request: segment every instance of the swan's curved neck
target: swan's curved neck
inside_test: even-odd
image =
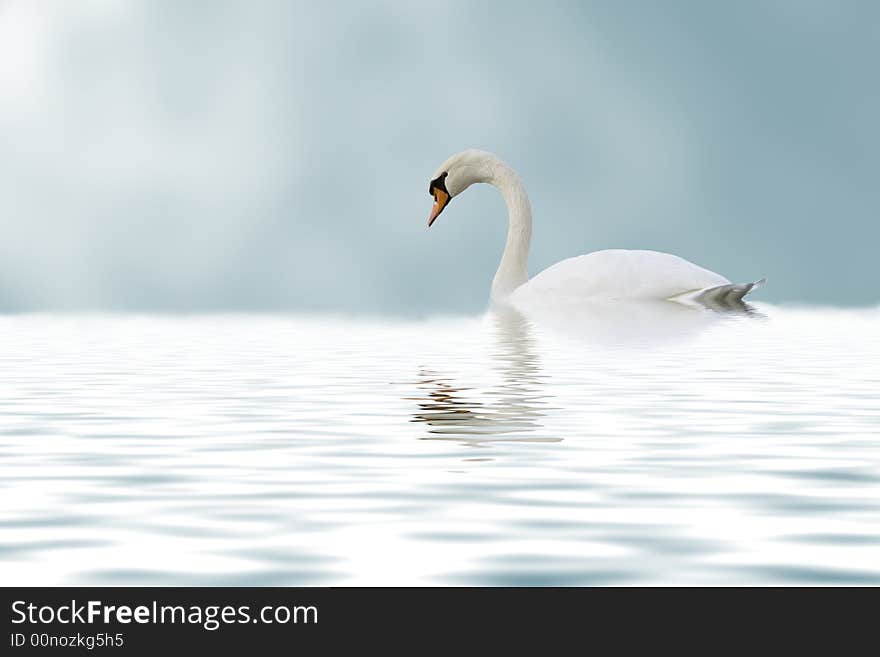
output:
[[[506,245],[498,268],[493,281],[491,295],[493,300],[503,300],[528,280],[528,258],[532,224],[530,203],[524,187],[517,174],[505,164],[499,161],[492,168],[492,174],[488,182],[498,188],[507,205],[509,225]]]

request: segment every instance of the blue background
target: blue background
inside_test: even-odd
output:
[[[55,3],[12,0],[0,4],[0,309],[227,310],[321,310],[388,313],[470,312],[484,306],[507,228],[504,206],[496,191],[480,185],[456,200],[428,232],[428,176],[448,155],[471,146],[496,152],[520,172],[531,196],[535,220],[531,273],[565,257],[603,248],[648,248],[673,252],[737,280],[770,279],[759,298],[780,302],[874,304],[879,298],[876,249],[880,240],[880,84],[880,4],[864,2],[427,2],[109,2]]]

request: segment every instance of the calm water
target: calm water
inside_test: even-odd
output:
[[[664,305],[590,308],[553,320],[531,321],[512,313],[418,321],[258,316],[10,316],[0,318],[0,580],[3,584],[508,585],[675,584],[880,584],[880,311],[761,307],[752,315],[724,315]]]

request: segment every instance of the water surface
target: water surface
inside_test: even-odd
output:
[[[256,315],[175,317],[25,315],[0,317],[0,580],[6,585],[363,585],[880,584],[880,311],[762,307],[752,314],[720,314],[665,306],[585,308],[550,320],[494,311],[479,317],[411,321]]]

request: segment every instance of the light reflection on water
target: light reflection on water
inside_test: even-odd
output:
[[[663,305],[613,305],[536,318],[496,309],[483,317],[407,321],[275,316],[10,316],[1,318],[0,373],[0,577],[5,584],[329,584],[879,584],[880,572],[880,311],[760,307],[760,314],[716,313]]]

